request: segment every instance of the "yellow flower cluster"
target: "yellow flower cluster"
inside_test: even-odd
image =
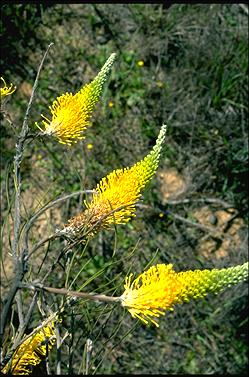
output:
[[[51,112],[52,116],[51,120],[41,114],[43,118],[42,123],[45,129],[42,129],[36,122],[36,126],[45,134],[57,137],[60,143],[71,145],[86,137],[82,133],[89,125],[93,110],[101,95],[104,83],[108,76],[115,59],[116,54],[112,53],[95,79],[89,84],[85,85],[80,91],[75,94],[70,93],[66,93],[58,97],[49,108]]]
[[[248,279],[248,262],[241,265],[224,269],[200,270],[189,271],[177,273],[173,269],[172,264],[167,265],[163,264],[159,264],[150,268],[139,276],[132,282],[132,274],[128,277],[126,277],[124,286],[125,290],[121,297],[122,305],[128,309],[132,316],[138,318],[147,324],[151,321],[158,327],[159,325],[153,318],[165,314],[165,310],[173,310],[173,306],[178,303],[188,302],[190,299],[203,298],[209,293],[216,293],[221,292],[224,288]]]
[[[13,93],[16,89],[15,85],[14,88],[12,82],[11,84],[8,88],[7,85],[3,77],[0,77],[1,80],[3,81],[4,87],[1,87],[0,90],[0,99],[4,98],[4,97],[9,95]]]
[[[52,347],[55,341],[54,324],[53,320],[45,325],[38,331],[34,333],[25,340],[15,351],[13,356],[10,360],[1,371],[3,374],[26,375],[31,374],[33,367],[41,362],[43,357],[47,356],[47,351],[51,350]]]
[[[131,218],[135,216],[135,205],[141,196],[141,191],[144,187],[151,179],[157,170],[160,154],[166,131],[166,127],[164,124],[161,129],[156,143],[151,152],[143,159],[130,168],[120,169],[115,170],[101,180],[95,189],[96,193],[90,203],[85,203],[87,208],[84,213],[74,217],[68,221],[64,231],[73,234],[82,233],[83,229],[89,229],[93,228],[93,234],[102,228],[106,228],[113,224],[126,224]]]

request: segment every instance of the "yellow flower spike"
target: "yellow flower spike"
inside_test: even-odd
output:
[[[75,237],[82,236],[83,231],[87,231],[93,229],[92,233],[87,235],[93,235],[102,228],[108,228],[113,224],[125,224],[133,217],[135,217],[135,205],[141,197],[141,192],[147,183],[151,180],[157,169],[160,155],[166,131],[166,125],[162,125],[157,141],[151,152],[145,158],[134,165],[130,168],[119,169],[115,170],[101,180],[95,189],[96,193],[90,203],[85,202],[87,209],[81,214],[76,216],[69,220],[62,233]]]
[[[54,321],[53,319],[48,323],[44,324],[44,326],[40,327],[38,331],[33,333],[25,340],[21,344],[15,351],[12,358],[8,362],[1,371],[3,374],[26,375],[31,374],[34,366],[38,365],[47,354],[47,351],[51,350],[56,340],[55,336]]]
[[[167,265],[163,264],[159,264],[151,267],[140,275],[132,282],[131,275],[126,277],[124,286],[125,290],[121,298],[122,302],[122,306],[126,307],[132,316],[141,320],[146,324],[150,322],[154,323],[157,327],[159,326],[153,317],[158,317],[165,314],[165,310],[173,310],[174,305],[178,303],[188,302],[190,299],[203,298],[209,293],[217,293],[230,286],[246,280],[248,277],[248,262],[242,265],[221,269],[187,271],[178,273],[173,270],[172,264]]]
[[[51,120],[41,114],[43,118],[42,122],[44,129],[36,123],[36,126],[45,134],[55,136],[60,143],[71,145],[86,137],[81,133],[89,126],[93,110],[102,93],[104,84],[107,79],[116,56],[115,52],[110,56],[95,79],[89,84],[85,85],[81,90],[75,94],[70,93],[66,93],[58,97],[49,108],[51,112],[52,116]]]
[[[0,77],[1,80],[3,81],[4,87],[1,87],[0,90],[0,99],[4,98],[6,96],[10,95],[16,90],[16,86],[13,86],[12,82],[8,88],[7,85],[3,77]]]

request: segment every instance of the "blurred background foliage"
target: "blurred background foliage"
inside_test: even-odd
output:
[[[168,124],[167,136],[158,172],[143,197],[143,203],[151,207],[138,209],[137,217],[125,226],[120,226],[112,232],[104,231],[84,248],[80,246],[67,254],[46,281],[47,285],[64,287],[66,277],[75,290],[85,284],[83,290],[109,294],[121,294],[124,277],[128,272],[140,273],[151,263],[173,263],[177,271],[198,268],[221,268],[242,263],[247,259],[248,221],[248,8],[243,4],[175,4],[166,6],[161,4],[61,4],[54,5],[32,4],[4,4],[1,8],[1,34],[2,38],[1,73],[5,80],[17,86],[17,91],[9,99],[1,119],[1,194],[3,219],[11,213],[14,184],[11,175],[16,136],[20,130],[34,80],[42,55],[50,42],[54,43],[44,64],[29,120],[30,128],[36,133],[35,121],[41,122],[40,114],[49,115],[48,107],[57,96],[67,91],[74,92],[93,79],[111,53],[117,52],[117,60],[84,140],[71,148],[61,145],[55,139],[37,140],[27,146],[22,168],[23,221],[27,221],[35,211],[59,195],[93,188],[100,179],[114,169],[131,165],[144,157],[153,146],[162,123]],[[60,331],[69,333],[62,346],[62,374],[86,371],[86,339],[92,339],[93,347],[88,373],[97,373],[226,374],[245,373],[248,361],[247,287],[242,284],[216,296],[182,306],[160,319],[160,328],[147,327],[133,319],[121,309],[90,302],[80,302],[66,312]],[[63,226],[71,216],[81,211],[84,197],[81,195],[48,212],[38,220],[32,232],[31,243]],[[44,250],[46,257],[41,252],[32,260],[29,279],[36,279],[54,260],[61,247],[61,242],[56,242]],[[12,273],[7,254],[10,246],[10,227],[5,219],[2,241],[5,251],[3,255],[7,275]],[[62,298],[46,296],[47,304],[55,310]],[[51,353],[51,369],[55,374],[56,353]],[[32,327],[40,320],[40,312],[34,313]],[[27,308],[30,300],[27,292],[25,297]],[[73,254],[72,267],[68,267]]]

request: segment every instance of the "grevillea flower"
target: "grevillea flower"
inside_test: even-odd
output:
[[[130,168],[119,169],[115,170],[101,180],[95,189],[96,193],[93,197],[90,203],[85,202],[87,209],[81,214],[76,216],[69,220],[62,232],[72,236],[79,234],[92,229],[90,236],[102,228],[107,228],[114,224],[126,224],[131,218],[135,216],[135,205],[141,197],[141,191],[154,175],[158,166],[160,154],[166,131],[166,127],[164,124],[161,129],[156,143],[151,152],[145,158],[134,165]]]
[[[4,87],[1,87],[0,90],[0,99],[4,98],[4,97],[9,95],[13,93],[16,89],[16,87],[11,83],[9,87],[7,87],[7,85],[3,77],[0,78],[3,81]]]
[[[173,270],[172,264],[159,264],[150,268],[138,276],[132,283],[132,274],[125,279],[124,292],[121,297],[122,305],[128,309],[132,316],[138,318],[147,324],[151,321],[158,327],[158,324],[154,318],[164,314],[166,310],[173,310],[174,305],[178,303],[188,302],[190,299],[203,298],[209,293],[217,293],[230,286],[238,283],[247,279],[248,275],[248,262],[242,265],[221,269],[187,271],[178,273]]]
[[[20,346],[16,349],[12,357],[1,371],[3,374],[26,375],[31,374],[34,366],[39,364],[42,360],[47,354],[47,351],[51,350],[52,347],[55,342],[55,338],[54,321],[52,320],[50,322],[41,326],[37,332],[33,332],[27,339],[22,342]]]
[[[69,93],[68,92],[58,97],[49,108],[51,112],[52,116],[51,120],[41,114],[43,118],[42,122],[44,129],[42,129],[36,122],[36,126],[45,134],[57,137],[60,143],[71,145],[86,137],[82,133],[89,125],[93,110],[102,93],[104,83],[107,79],[111,68],[114,62],[116,54],[112,53],[95,79],[89,84],[85,85],[80,91],[75,94]]]

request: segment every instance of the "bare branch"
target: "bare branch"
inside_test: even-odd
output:
[[[186,204],[196,202],[207,203],[220,205],[225,208],[232,208],[235,206],[222,200],[217,198],[211,198],[205,197],[203,198],[190,198],[175,200],[171,200],[167,201],[167,205],[171,205]]]
[[[35,289],[41,289],[48,292],[56,294],[64,295],[68,296],[81,298],[88,299],[93,301],[110,302],[114,303],[116,302],[120,302],[122,298],[118,297],[113,297],[100,294],[93,294],[74,291],[71,291],[64,288],[57,288],[44,286],[41,284],[24,283],[20,283],[19,287],[22,288],[26,288],[34,290]]]
[[[83,193],[87,194],[96,192],[93,190],[82,190],[69,194],[68,194],[53,201],[48,204],[42,208],[33,216],[31,218],[25,226],[24,230],[25,234],[24,248],[28,249],[28,238],[29,232],[33,224],[37,219],[40,216],[46,211],[56,205],[68,199],[81,194]],[[48,237],[47,241],[44,238],[44,241],[40,243],[43,244],[53,238],[53,234],[52,236]],[[31,252],[32,253],[34,252],[34,248]],[[34,247],[36,248],[35,251],[38,247],[38,246]],[[58,237],[57,236],[56,233],[54,236]]]
[[[20,228],[21,224],[20,205],[21,181],[20,166],[22,161],[24,149],[25,142],[29,132],[28,121],[29,114],[34,97],[34,94],[37,87],[40,74],[44,61],[47,55],[50,48],[53,44],[51,43],[48,47],[43,57],[39,66],[33,88],[24,119],[21,131],[16,144],[16,153],[14,159],[14,175],[15,193],[14,216],[14,236],[12,250],[13,260],[15,272],[15,278],[10,289],[7,300],[3,308],[2,312],[0,330],[0,342],[1,346],[5,327],[10,307],[16,295],[20,280],[21,282],[25,273],[25,267],[24,256],[27,251],[26,249],[23,249],[19,260],[18,252],[18,248]],[[21,299],[19,295],[17,307],[19,318],[23,323],[23,315],[22,310]]]
[[[218,238],[222,239],[227,238],[231,238],[228,236],[224,236],[223,233],[224,233],[223,229],[216,227],[209,227],[201,224],[197,222],[192,221],[172,212],[154,208],[152,206],[141,204],[136,204],[136,207],[140,208],[149,209],[159,213],[160,212],[166,215],[169,215],[175,219],[180,221],[192,227],[195,227],[200,229],[211,234],[215,234],[215,237]]]

